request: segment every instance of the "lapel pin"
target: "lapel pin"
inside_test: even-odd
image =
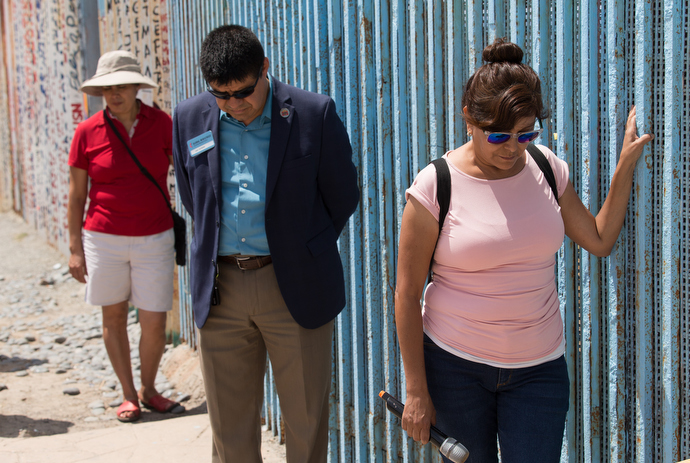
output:
[[[280,112],[280,114],[283,118],[287,118],[288,117],[290,113],[289,109],[285,108],[282,108]]]

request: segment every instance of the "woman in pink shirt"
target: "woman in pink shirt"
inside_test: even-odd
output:
[[[622,150],[607,198],[596,218],[584,207],[568,178],[568,166],[544,146],[539,146],[555,176],[558,198],[554,195],[541,169],[526,152],[527,145],[541,134],[541,121],[548,116],[542,102],[540,80],[534,71],[522,62],[523,51],[516,45],[499,38],[482,52],[484,63],[465,85],[462,103],[470,141],[444,155],[451,177],[450,207],[439,235],[439,205],[437,200],[435,167],[431,165],[422,170],[406,193],[408,202],[403,213],[399,250],[395,307],[397,328],[406,377],[406,405],[402,421],[404,430],[414,439],[426,444],[432,423],[462,443],[470,452],[469,462],[498,462],[498,439],[503,463],[559,461],[569,398],[569,381],[564,355],[565,345],[554,276],[555,255],[566,235],[593,255],[608,256],[622,228],[636,163],[651,135],[636,136],[634,106],[628,118]],[[432,257],[433,280],[425,289],[425,282]],[[419,305],[424,290],[424,306]]]

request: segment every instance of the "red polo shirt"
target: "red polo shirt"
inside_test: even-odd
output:
[[[71,146],[68,162],[70,166],[86,170],[90,179],[89,206],[84,226],[86,230],[125,236],[144,236],[160,233],[173,227],[171,215],[161,193],[150,180],[143,175],[120,140],[116,137],[101,111],[78,125]],[[141,103],[133,135],[131,140],[122,123],[116,119],[112,119],[121,136],[128,144],[140,162],[156,180],[168,198],[167,183],[169,157],[172,153],[172,120],[166,113]]]

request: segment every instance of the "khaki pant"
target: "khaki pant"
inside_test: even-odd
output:
[[[232,265],[221,263],[219,281],[221,304],[212,307],[204,327],[200,329],[200,353],[213,438],[212,461],[216,463],[262,463],[260,448],[261,443],[260,412],[263,401],[263,380],[267,365],[267,352],[272,365],[286,436],[286,454],[288,463],[325,463],[327,459],[328,429],[328,405],[331,376],[333,322],[314,330],[306,329],[298,325],[291,316],[280,293],[272,264],[256,270],[243,271]]]

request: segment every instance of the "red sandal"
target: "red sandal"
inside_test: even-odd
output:
[[[132,401],[126,400],[118,407],[116,412],[117,418],[120,422],[134,422],[140,419],[141,410],[138,404]],[[132,414],[128,416],[123,414],[128,412],[132,412]]]
[[[156,411],[160,413],[166,413],[170,412],[176,408],[181,407],[183,412],[185,410],[184,407],[177,402],[167,399],[160,394],[157,394],[150,398],[148,402],[141,401],[144,407]]]

